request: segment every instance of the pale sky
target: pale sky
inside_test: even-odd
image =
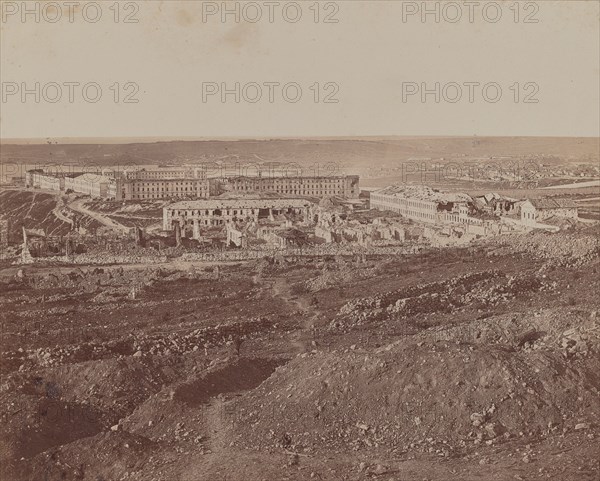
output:
[[[386,1],[288,2],[225,2],[232,11],[239,7],[239,24],[232,13],[221,19],[222,2],[168,1],[121,2],[118,10],[112,1],[98,2],[103,17],[92,23],[98,8],[83,1],[71,11],[68,2],[54,2],[60,9],[39,2],[26,2],[33,11],[39,7],[39,24],[33,12],[22,17],[21,2],[2,1],[1,70],[2,90],[0,128],[1,138],[94,137],[239,137],[390,135],[599,136],[600,115],[600,1],[519,2],[517,10],[514,1],[475,2],[471,12],[467,2],[426,2],[433,13],[421,18],[422,2]],[[96,82],[103,90],[97,104],[84,100],[81,85]],[[223,85],[235,92],[236,81],[240,84],[239,104],[231,92],[223,102],[219,93],[207,95]],[[133,92],[139,103],[124,103],[124,96]],[[422,102],[420,90],[423,85],[432,92]],[[73,102],[69,102],[69,86],[64,82],[79,82],[72,85]],[[257,94],[256,84],[262,89],[262,99],[252,103]],[[97,94],[93,85],[87,91],[89,100]],[[436,81],[439,85],[440,101],[435,103]],[[128,14],[139,23],[123,23]],[[297,23],[290,22],[299,11],[303,14]],[[23,86],[33,91],[22,99]],[[503,96],[492,104],[499,87]],[[337,103],[323,102],[328,93]],[[300,86],[302,97],[292,104]],[[452,104],[460,87],[462,98]],[[285,99],[281,86],[289,84]],[[53,103],[58,94],[57,83],[63,96]],[[253,23],[260,9],[263,18]],[[40,98],[34,98],[38,81]],[[502,17],[494,24],[499,7]],[[482,85],[489,84],[484,97]],[[324,23],[325,17],[338,23]],[[115,104],[115,90],[121,92]],[[440,17],[436,24],[436,7]]]

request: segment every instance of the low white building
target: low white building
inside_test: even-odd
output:
[[[104,176],[92,173],[84,173],[86,174],[78,175],[73,177],[65,176],[64,189],[88,195],[92,197],[109,197],[109,185],[113,180]]]
[[[26,172],[26,186],[46,190],[52,190],[59,191],[64,189],[64,177],[48,174],[40,170],[32,170]]]
[[[532,224],[543,223],[551,218],[578,219],[578,209],[577,204],[573,201],[565,199],[533,199],[525,201],[521,205],[521,219],[523,223]]]

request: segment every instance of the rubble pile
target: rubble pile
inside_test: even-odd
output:
[[[63,364],[110,358],[116,356],[134,356],[134,357],[179,355],[230,344],[233,338],[241,336],[246,337],[268,334],[277,324],[267,317],[232,320],[228,323],[189,331],[185,333],[171,333],[160,335],[129,336],[106,342],[88,342],[56,348],[42,348],[30,350],[7,351],[4,356],[4,369],[9,372],[17,369],[23,371],[36,367],[58,366]]]
[[[524,314],[508,314],[477,320],[451,327],[437,327],[419,333],[415,336],[423,341],[433,339],[437,341],[457,341],[478,344],[498,344],[514,350],[548,350],[557,352],[569,359],[593,356],[600,352],[600,316],[597,311],[573,310],[566,307],[559,310],[552,309],[542,310]]]
[[[0,463],[8,479],[150,480],[175,479],[335,479],[531,479],[592,480],[598,477],[600,319],[598,265],[590,263],[593,251],[586,240],[565,247],[539,233],[517,239],[518,250],[491,240],[465,248],[436,249],[407,244],[396,257],[393,249],[339,245],[314,249],[201,251],[202,247],[157,245],[173,262],[165,265],[51,265],[9,266],[0,275],[3,335],[0,399],[6,434],[0,438]],[[551,249],[563,251],[566,268],[553,263]],[[129,259],[126,247],[102,260]],[[184,262],[186,254],[209,261],[205,264]],[[572,231],[572,238],[586,238],[581,231]]]
[[[109,431],[81,439],[76,443],[69,444],[62,446],[60,451],[52,450],[39,454],[31,460],[31,465],[26,467],[30,475],[25,479],[106,480],[126,480],[130,481],[143,479],[150,468],[157,469],[161,465],[150,456],[150,461],[143,459],[151,453],[159,453],[161,448],[158,444],[140,436],[124,432]],[[151,479],[161,479],[157,476]]]
[[[356,299],[348,302],[340,309],[337,316],[330,324],[331,329],[343,329],[350,328],[370,322],[387,319],[403,319],[420,314],[439,312],[450,313],[464,306],[488,307],[537,291],[549,291],[556,287],[555,283],[529,275],[507,276],[500,271],[492,270],[463,275],[447,281],[421,284],[407,288],[370,297]]]
[[[171,333],[164,336],[146,336],[136,339],[133,345],[134,355],[141,356],[148,355],[161,355],[182,354],[223,345],[229,345],[235,336],[249,337],[257,333],[265,334],[271,331],[275,324],[271,319],[263,317],[233,320],[226,324],[220,324],[210,327],[194,330],[186,334]]]
[[[597,428],[600,421],[597,403],[599,393],[596,366],[592,358],[579,361],[575,370],[561,354],[536,351],[511,352],[501,347],[450,342],[417,342],[406,340],[374,351],[363,351],[353,346],[348,351],[335,353],[315,352],[301,355],[275,372],[265,383],[236,405],[239,443],[252,448],[286,448],[296,452],[309,453],[322,448],[360,450],[381,448],[400,454],[409,451],[419,451],[447,457],[461,454],[482,444],[493,445],[517,438],[542,438],[553,433],[564,433],[577,429],[578,424]]]
[[[489,242],[501,248],[494,253],[499,256],[516,252],[548,260],[557,266],[574,267],[585,265],[597,259],[600,254],[600,242],[597,233],[571,233],[563,232],[557,233],[533,232],[526,235],[513,235],[494,238]]]
[[[341,278],[346,282],[362,279],[367,279],[375,277],[377,270],[373,268],[360,268],[356,266],[343,266],[342,268],[335,270],[330,270],[326,271],[314,278],[304,281],[304,285],[308,292],[317,292],[324,289],[332,288],[339,284]]]
[[[171,282],[183,279],[214,279],[214,274],[207,269],[191,269],[187,272],[170,270],[159,267],[152,267],[141,269],[125,269],[118,267],[113,269],[105,268],[93,268],[83,269],[79,268],[57,269],[49,273],[17,276],[13,278],[4,278],[0,283],[4,288],[14,290],[25,289],[23,296],[23,302],[40,302],[49,303],[63,300],[74,294],[97,294],[91,299],[95,305],[117,300],[122,297],[131,296],[133,290],[137,289],[138,295],[143,288],[149,288],[160,282]],[[30,289],[39,290],[68,289],[69,294],[57,294],[45,296],[38,299],[29,291]],[[49,308],[47,312],[54,313],[57,308]]]
[[[142,250],[124,254],[112,254],[104,252],[91,252],[75,256],[72,262],[81,265],[100,265],[123,264],[137,263],[140,264],[153,264],[164,263],[168,261],[168,258],[165,254],[153,249],[142,249]]]
[[[79,289],[83,291],[92,291],[99,287],[118,287],[135,283],[150,283],[169,275],[167,271],[159,268],[131,269],[126,270],[122,268],[113,269],[91,268],[87,269],[75,268],[66,269],[57,269],[47,273],[40,273],[22,276],[18,281],[36,289],[52,289],[56,288],[69,289],[70,293],[74,289]],[[4,281],[9,284],[15,283],[16,280],[8,278]]]

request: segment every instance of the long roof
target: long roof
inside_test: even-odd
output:
[[[398,184],[398,185],[389,186],[375,192],[377,194],[387,195],[399,198],[413,199],[417,200],[435,202],[471,202],[472,200],[469,195],[462,193],[443,192],[438,190],[433,189],[427,186],[421,185]]]
[[[309,206],[313,203],[307,199],[295,198],[284,198],[274,199],[270,198],[264,199],[243,199],[211,199],[187,201],[181,201],[170,204],[167,208],[173,210],[194,210],[211,209],[234,208],[252,208],[256,209],[279,208],[301,208]]]
[[[74,179],[80,179],[90,183],[109,183],[113,181],[113,179],[105,176],[89,172],[91,173],[80,173],[66,176],[66,178]]]
[[[247,176],[239,175],[241,176],[228,177],[224,177],[222,181],[245,181],[249,180],[256,181],[262,181],[271,180],[275,181],[280,180],[290,180],[301,181],[305,180],[310,181],[321,180],[325,181],[330,180],[361,179],[358,175],[308,175],[299,175],[295,176],[285,175],[277,176],[273,175],[261,176]]]
[[[577,208],[577,204],[573,201],[568,199],[559,199],[541,198],[539,199],[529,199],[530,203],[537,209],[547,209],[570,208]]]

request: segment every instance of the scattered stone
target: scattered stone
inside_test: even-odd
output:
[[[590,428],[590,424],[588,423],[579,423],[575,425],[575,430],[585,430]]]
[[[373,474],[378,475],[382,475],[388,472],[389,471],[387,467],[381,464],[377,464],[373,470]]]
[[[474,427],[478,427],[482,425],[485,419],[485,415],[478,413],[472,413],[470,417],[471,423]]]

